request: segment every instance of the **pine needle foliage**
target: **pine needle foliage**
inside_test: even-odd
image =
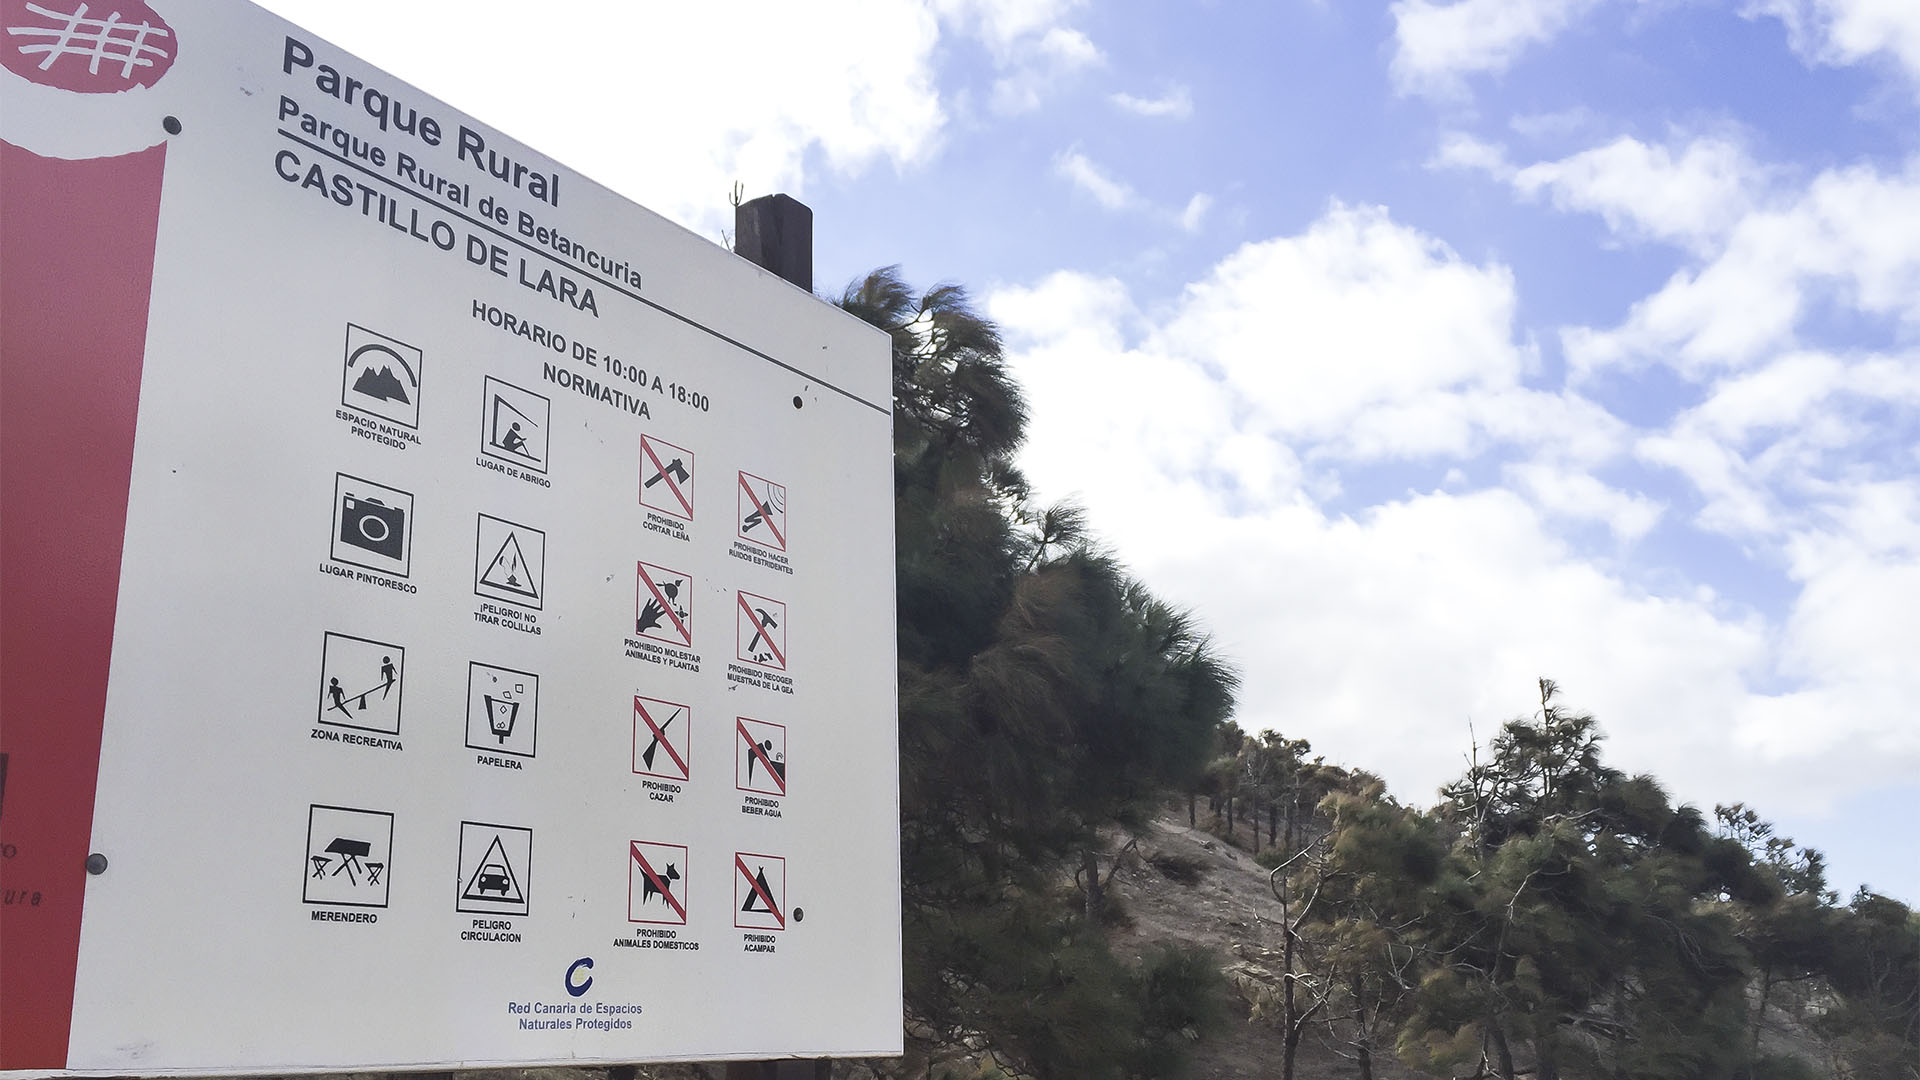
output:
[[[847,286],[839,305],[890,334],[892,345],[899,646],[903,913],[909,1029],[930,1056],[941,1047],[984,1045],[1010,1075],[1122,1078],[1173,1075],[1185,1044],[1206,1025],[1208,966],[1187,956],[1160,956],[1133,967],[1109,955],[1097,915],[1102,830],[1141,828],[1154,801],[1204,768],[1214,729],[1230,715],[1237,678],[1188,614],[1155,598],[1091,540],[1084,513],[1072,504],[1037,508],[1013,458],[1024,432],[1028,409],[1007,369],[1001,336],[958,285],[942,285],[918,294],[889,266]],[[1090,861],[1095,870],[1076,893],[1062,889]]]

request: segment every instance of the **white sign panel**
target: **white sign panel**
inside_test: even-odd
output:
[[[13,204],[41,168],[128,195],[114,212],[149,219],[153,254],[143,345],[128,376],[137,390],[111,633],[94,789],[73,793],[86,845],[106,867],[47,895],[79,911],[65,970],[55,941],[46,994],[8,957],[6,1001],[66,1030],[59,1060],[10,1028],[0,1067],[148,1074],[899,1053],[902,1039],[889,364],[886,336],[307,33],[247,4],[6,2],[4,135]],[[48,252],[112,239],[52,205],[7,219]],[[51,813],[23,727],[4,814],[15,829],[22,798]],[[55,291],[78,322],[120,286],[77,274]],[[150,206],[117,171],[137,160],[159,179]],[[9,340],[10,370],[59,359]],[[7,909],[8,949],[41,927]],[[40,262],[11,247],[4,274],[35,276]],[[6,423],[34,421],[13,401]]]

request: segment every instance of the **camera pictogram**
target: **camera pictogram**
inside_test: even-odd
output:
[[[336,474],[334,525],[330,555],[334,560],[403,577],[409,576],[413,495],[346,474]]]

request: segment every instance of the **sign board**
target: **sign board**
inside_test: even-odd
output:
[[[899,1053],[902,1041],[889,349],[886,336],[302,30],[244,3],[0,0],[0,410],[4,598],[0,596],[0,1070],[134,1074],[298,1071]],[[804,764],[789,784],[788,736]]]

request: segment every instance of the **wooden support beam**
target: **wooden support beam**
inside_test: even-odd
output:
[[[754,198],[736,206],[734,253],[807,291],[812,292],[812,210],[784,193]]]

